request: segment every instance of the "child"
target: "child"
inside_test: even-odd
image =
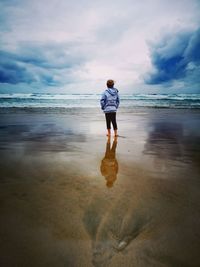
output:
[[[106,120],[107,128],[108,133],[107,134],[108,138],[111,134],[111,121],[112,123],[115,137],[117,137],[117,129],[116,116],[116,112],[119,106],[120,101],[119,98],[118,91],[115,87],[114,89],[114,81],[112,80],[108,80],[107,83],[107,88],[102,95],[100,102],[101,106],[101,109],[104,111]]]
[[[116,152],[117,142],[117,138],[115,138],[111,148],[110,138],[108,138],[106,146],[106,150],[105,155],[101,162],[101,166],[100,168],[102,176],[104,176],[106,180],[106,185],[108,188],[112,187],[114,183],[117,178],[118,168],[118,162],[116,158]]]

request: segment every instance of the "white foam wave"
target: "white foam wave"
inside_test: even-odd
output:
[[[51,100],[78,100],[91,99],[95,100],[100,99],[101,95],[102,94],[49,94],[29,93],[12,93],[10,94],[0,94],[0,99],[20,99]],[[197,101],[195,100],[200,100],[200,94],[120,94],[120,99],[125,100],[178,100],[176,101],[192,100]]]

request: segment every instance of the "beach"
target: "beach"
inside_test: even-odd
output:
[[[1,202],[0,211],[1,215],[0,228],[1,243],[0,252],[0,266],[40,267],[47,266],[53,267],[76,266],[119,267],[123,266],[150,267],[169,267],[200,266],[200,189],[200,109],[145,108],[127,109],[123,107],[117,115],[119,138],[107,140],[104,114],[96,108],[53,108],[28,109],[20,108],[5,108],[0,110],[0,151],[1,157],[0,166],[1,180],[0,192]]]

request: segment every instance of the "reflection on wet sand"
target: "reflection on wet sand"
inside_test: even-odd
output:
[[[116,152],[117,142],[117,138],[114,139],[112,144],[112,148],[111,145],[110,138],[108,138],[106,146],[106,150],[104,158],[102,159],[100,168],[102,176],[104,176],[106,180],[106,185],[108,188],[112,187],[114,183],[117,178],[118,168],[118,162],[116,158]]]
[[[183,139],[183,132],[182,125],[178,123],[165,123],[159,122],[152,125],[153,131],[150,132],[148,137],[144,146],[144,152],[153,156],[158,168],[159,173],[165,172],[165,180],[158,176],[152,176],[152,173],[145,172],[141,165],[134,164],[128,167],[127,171],[128,175],[122,175],[118,174],[121,181],[121,187],[113,187],[113,190],[105,192],[103,190],[94,196],[84,215],[83,220],[86,229],[92,240],[92,262],[94,267],[115,266],[135,266],[140,267],[153,266],[171,266],[175,267],[182,266],[199,266],[200,260],[198,256],[198,252],[200,245],[198,230],[200,223],[200,208],[198,201],[200,198],[200,193],[195,188],[195,184],[199,186],[198,173],[192,172],[188,165],[182,165],[182,168],[176,168],[171,176],[171,167],[173,170],[173,161],[181,162],[184,158]],[[120,164],[127,160],[120,158]],[[107,143],[108,150],[111,144]],[[189,248],[188,244],[193,244]]]
[[[156,122],[158,123],[153,123],[152,127],[152,131],[150,131],[148,138],[146,141],[144,153],[149,154],[151,154],[163,159],[167,158],[176,159],[181,157],[182,155],[181,149],[181,145],[183,137],[183,129],[181,124],[179,123],[178,123]]]
[[[1,177],[0,195],[1,207],[0,234],[1,238],[0,255],[0,266],[4,266],[57,267],[69,266],[100,267],[119,267],[123,266],[150,267],[195,267],[200,266],[200,237],[199,233],[200,221],[200,182],[199,178],[200,132],[196,127],[200,119],[199,114],[188,112],[187,118],[179,111],[176,116],[163,110],[153,114],[148,110],[147,115],[127,114],[122,115],[121,123],[127,132],[127,138],[120,138],[112,143],[107,140],[100,134],[88,134],[88,121],[94,130],[96,123],[93,114],[89,113],[79,126],[80,116],[74,116],[67,114],[62,118],[61,114],[53,116],[38,114],[31,114],[32,121],[28,116],[18,114],[13,117],[5,114],[0,120],[0,148],[1,158],[0,167]],[[108,189],[105,182],[112,187]]]
[[[183,129],[181,124],[179,123],[161,122],[154,122],[152,125],[152,129],[149,134],[145,144],[143,153],[146,155],[150,155],[153,156],[154,162],[154,167],[160,171],[164,172],[165,171],[170,167],[171,161],[182,161],[184,160],[183,155]]]

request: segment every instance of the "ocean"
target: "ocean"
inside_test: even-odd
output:
[[[64,94],[24,93],[11,93],[9,94],[0,94],[0,108],[79,108],[97,108],[100,106],[99,101],[101,97],[101,94]],[[196,109],[200,109],[200,94],[120,94],[120,107],[131,108],[137,107],[162,108],[177,108]]]

